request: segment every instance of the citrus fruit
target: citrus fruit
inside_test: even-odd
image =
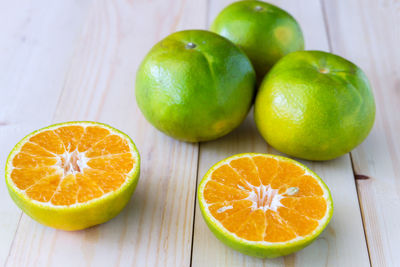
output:
[[[252,62],[256,72],[258,81],[260,81],[274,64],[283,56],[291,52],[304,49],[304,38],[300,26],[290,14],[283,10],[271,4],[260,1],[246,1],[233,2],[220,12],[215,19],[210,27],[211,31],[215,32],[227,38],[240,47],[245,52]]]
[[[232,156],[217,163],[206,173],[199,186],[198,193],[199,204],[203,216],[208,226],[218,239],[232,248],[249,255],[259,257],[276,257],[286,255],[302,249],[319,236],[331,219],[333,210],[333,204],[329,190],[322,180],[313,172],[305,166],[296,161],[283,157],[268,154],[246,153]]]
[[[318,51],[299,51],[287,55],[278,62],[263,81],[256,98],[254,114],[257,126],[264,139],[277,150],[296,157],[311,160],[329,160],[340,156],[350,151],[365,139],[373,126],[375,114],[375,107],[373,95],[367,78],[361,69],[354,64],[343,58],[329,53]]]
[[[31,133],[20,141],[11,152],[6,162],[6,181],[9,193],[16,204],[28,215],[42,224],[52,227],[65,230],[79,230],[108,221],[119,213],[128,202],[137,184],[139,176],[140,161],[139,154],[133,142],[128,136],[117,130],[104,124],[93,122],[68,122],[50,126]]]
[[[161,131],[177,139],[192,142],[212,140],[227,134],[239,125],[245,118],[251,105],[255,91],[255,73],[249,60],[243,52],[228,40],[212,32],[201,30],[187,30],[171,34],[153,47],[139,67],[136,78],[136,100],[140,109],[148,121]]]

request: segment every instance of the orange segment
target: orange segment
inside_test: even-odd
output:
[[[302,179],[296,179],[292,184],[293,187],[297,187],[299,190],[297,194],[295,195],[296,197],[307,196],[322,196],[324,193],[321,187],[316,180],[312,176],[308,175],[305,175],[300,178]]]
[[[86,152],[86,156],[90,158],[95,157],[113,154],[123,153],[127,153],[130,149],[127,141],[121,138],[120,136],[116,135],[110,135],[100,141],[91,148]]]
[[[103,139],[110,134],[110,131],[104,128],[96,126],[89,126],[85,128],[85,132],[82,136],[78,145],[78,151],[81,152],[86,151],[91,147],[101,140]]]
[[[240,200],[246,198],[249,194],[245,191],[233,188],[211,180],[211,181],[208,182],[204,191],[205,198],[207,201],[207,203],[212,203],[228,201],[235,200]]]
[[[250,241],[256,241],[263,240],[265,234],[266,228],[266,218],[265,214],[262,210],[258,209],[253,212],[250,215],[244,224],[237,229],[235,233],[240,237]]]
[[[292,239],[296,238],[296,233],[283,222],[275,212],[269,211],[267,212],[266,213],[266,219],[267,223],[266,230],[264,237],[264,241],[273,242],[281,242],[288,241]]]
[[[58,162],[57,158],[51,157],[53,158],[47,157],[36,157],[30,154],[27,154],[23,152],[21,152],[15,156],[12,162],[13,166],[17,168],[34,168],[46,166],[53,166]]]
[[[318,226],[318,222],[317,221],[304,216],[300,213],[294,210],[283,207],[278,208],[278,213],[281,218],[286,221],[287,224],[299,235],[304,236],[310,233]]]
[[[258,170],[260,179],[263,185],[267,185],[271,184],[272,180],[277,176],[279,165],[278,161],[275,159],[262,156],[256,156],[252,158]]]
[[[247,182],[254,186],[258,186],[261,184],[257,168],[252,158],[248,157],[242,157],[242,158],[231,160],[230,164]]]
[[[84,169],[84,173],[87,177],[95,182],[101,189],[105,193],[106,193],[117,190],[125,181],[125,175],[119,173],[111,172],[107,172],[100,170],[88,169]]]
[[[235,212],[222,221],[221,222],[226,229],[231,232],[234,232],[240,228],[247,220],[252,212],[252,209],[250,208],[246,208],[236,212]]]
[[[331,208],[328,204],[329,193],[324,194],[325,189],[317,176],[312,176],[312,172],[302,165],[294,161],[280,157],[261,154],[248,154],[236,155],[220,162],[208,172],[199,187],[200,201],[207,208],[202,211],[207,213],[219,222],[221,226],[236,236],[248,241],[285,242],[299,237],[303,237],[311,234],[319,227],[322,220],[331,214]]]
[[[64,146],[62,141],[54,131],[50,130],[46,130],[44,131],[39,133],[35,135],[30,138],[30,141],[37,144],[41,146],[45,149],[53,153],[58,154],[63,154],[65,151]]]
[[[64,126],[66,127],[62,127],[58,128],[54,131],[59,137],[62,141],[66,150],[66,151],[70,152],[74,151],[77,147],[85,130],[84,127],[80,126]]]
[[[58,188],[51,200],[51,203],[55,205],[71,205],[76,203],[77,201],[77,196],[79,188],[78,184],[77,183],[75,175],[71,174],[65,176],[60,183]]]
[[[226,185],[236,188],[241,189],[245,188],[250,190],[250,188],[244,179],[235,171],[233,169],[230,165],[224,164],[226,165],[223,165],[219,168],[214,171],[211,175],[211,179]]]
[[[271,186],[277,189],[281,188],[280,193],[285,192],[288,187],[295,181],[299,179],[301,179],[305,172],[304,171],[302,167],[293,164],[289,162],[280,162],[279,165],[279,170],[277,173],[277,177],[271,182]]]
[[[35,143],[28,142],[24,144],[21,149],[20,152],[22,152],[33,155],[33,156],[44,157],[55,157],[55,154],[54,154]]]
[[[79,187],[77,199],[79,203],[83,203],[93,199],[98,198],[103,195],[104,192],[101,189],[99,185],[89,177],[83,174],[77,172],[76,176],[76,180]]]
[[[248,200],[240,200],[236,201],[229,201],[212,204],[208,207],[211,213],[217,220],[222,221],[234,213],[235,213],[244,209],[250,208],[252,204],[252,202]]]
[[[38,181],[42,178],[56,173],[57,169],[52,167],[40,167],[38,168],[33,168],[17,169],[13,169],[11,173],[11,178],[16,185],[16,186],[22,190],[24,190]]]
[[[320,197],[303,197],[295,198],[297,197],[293,197],[289,198],[285,198],[281,200],[281,203],[287,208],[295,210],[301,214],[310,218],[319,220],[322,219],[326,212],[327,206],[326,201],[324,198]]]
[[[135,161],[132,156],[131,153],[122,153],[124,154],[119,154],[110,156],[100,157],[94,158],[88,161],[87,164],[90,167],[94,169],[99,169],[99,170],[124,173],[129,173],[133,167],[135,162]]]
[[[48,202],[54,194],[57,188],[59,183],[62,176],[61,174],[55,174],[53,175],[47,176],[43,178],[42,178],[30,187],[25,191],[28,197],[29,197],[34,200],[36,200],[42,202]]]
[[[114,191],[120,187],[124,182],[126,177],[122,174],[113,172],[106,172],[101,170],[88,168],[83,170],[85,176],[94,181],[101,189],[104,193],[108,193],[109,192]]]

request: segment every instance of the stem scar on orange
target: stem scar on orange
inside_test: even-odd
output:
[[[198,191],[199,205],[204,218],[211,231],[225,244],[245,254],[258,257],[276,257],[286,255],[302,249],[319,236],[331,219],[333,210],[333,202],[328,188],[318,176],[305,166],[293,160],[284,157],[265,154],[247,153],[233,156],[223,160],[214,165],[206,174],[200,183]]]
[[[68,122],[50,126],[31,133],[19,142],[10,153],[6,165],[6,181],[9,192],[15,203],[28,215],[42,224],[55,228],[66,230],[77,230],[82,229],[105,222],[116,216],[127,204],[137,184],[139,176],[140,160],[138,151],[132,140],[125,134],[107,125],[95,122]]]

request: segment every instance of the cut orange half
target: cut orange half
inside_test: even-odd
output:
[[[10,195],[17,205],[27,214],[42,224],[64,230],[77,230],[82,229],[105,222],[117,215],[128,202],[137,184],[139,176],[140,160],[138,151],[132,140],[125,134],[107,125],[95,122],[68,122],[50,126],[31,133],[18,143],[11,152],[6,162],[6,181]]]
[[[286,255],[295,252],[309,244],[320,234],[330,221],[333,210],[333,204],[329,190],[322,180],[313,172],[305,166],[298,162],[284,157],[265,154],[247,153],[233,156],[219,162],[208,171],[199,185],[198,194],[200,208],[207,224],[216,237],[229,246],[243,253],[258,257],[274,257]]]

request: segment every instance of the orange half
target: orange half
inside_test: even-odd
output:
[[[230,246],[246,254],[262,257],[273,257],[285,255],[301,249],[317,237],[327,225],[332,215],[333,207],[331,196],[328,188],[318,176],[305,166],[293,160],[283,157],[265,154],[246,153],[233,156],[222,161],[213,166],[205,175],[199,186],[198,193],[199,202],[202,213],[208,225],[217,237]]]
[[[6,170],[6,180],[10,194],[19,207],[29,215],[43,224],[62,229],[71,230],[81,229],[96,224],[104,222],[117,214],[127,203],[137,183],[139,172],[139,154],[132,140],[125,134],[107,125],[93,122],[70,122],[54,125],[34,132],[23,139],[12,151],[7,161]]]

